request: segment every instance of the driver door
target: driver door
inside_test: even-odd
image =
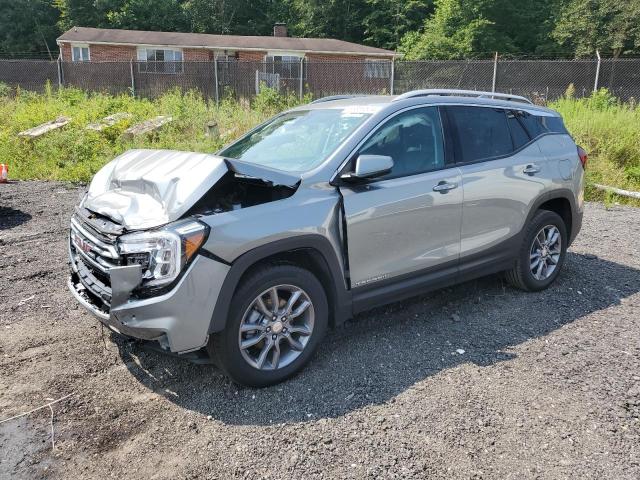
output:
[[[438,107],[418,107],[398,113],[380,125],[359,149],[350,163],[361,154],[388,155],[394,159],[393,169],[386,175],[361,184],[343,184],[339,187],[343,197],[347,232],[349,265],[352,287],[357,288],[407,274],[419,274],[431,269],[445,269],[455,275],[460,249],[462,209],[462,187],[460,169],[448,165],[445,159],[444,136]]]

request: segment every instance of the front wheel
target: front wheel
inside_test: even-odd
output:
[[[323,287],[311,272],[293,265],[272,265],[260,269],[243,281],[233,298],[230,318],[224,331],[212,336],[209,345],[210,354],[214,355],[223,371],[234,381],[247,386],[262,387],[279,383],[300,371],[310,359],[326,331],[328,320],[328,305]]]
[[[515,287],[528,291],[539,291],[547,288],[557,277],[563,265],[565,260],[568,237],[564,221],[557,213],[540,209],[529,223],[524,232],[523,241],[515,265],[512,270],[506,272],[506,279]]]

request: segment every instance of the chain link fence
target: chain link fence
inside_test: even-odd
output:
[[[399,61],[355,61],[315,62],[302,60],[291,62],[262,62],[225,60],[194,62],[55,62],[43,60],[0,60],[0,82],[27,90],[42,91],[47,82],[54,86],[73,86],[89,91],[107,92],[112,94],[127,93],[146,98],[154,98],[173,88],[199,91],[205,98],[218,101],[225,96],[250,99],[266,86],[284,94],[317,97],[342,94],[400,94],[414,89],[433,88],[452,88],[504,92],[527,96],[540,103],[557,99],[573,84],[576,97],[588,96],[595,88],[605,87],[622,100],[627,101],[640,98],[640,58],[626,59],[534,60],[511,60]]]
[[[18,86],[22,89],[33,91],[42,91],[47,82],[53,86],[61,84],[60,83],[58,63],[45,60],[27,60],[23,59],[19,60],[0,59],[0,82],[14,87]]]

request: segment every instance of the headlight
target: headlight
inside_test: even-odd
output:
[[[133,233],[124,235],[119,238],[119,249],[124,258],[127,265],[139,264],[142,266],[143,278],[142,286],[155,287],[166,285],[175,280],[184,267],[195,254],[206,239],[209,229],[206,225],[197,221],[188,220],[175,223],[159,230]]]

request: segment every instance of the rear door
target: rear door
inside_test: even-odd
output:
[[[513,249],[519,246],[517,234],[522,230],[530,205],[552,182],[554,173],[549,167],[547,159],[542,153],[537,142],[533,141],[518,116],[518,112],[506,109],[480,106],[446,106],[446,114],[452,133],[456,162],[461,171],[464,196],[462,219],[460,262],[463,271],[465,262],[473,262],[476,255],[483,258],[478,262],[501,262],[513,257]]]
[[[347,230],[349,262],[352,286],[357,287],[375,283],[382,280],[439,266],[450,266],[455,272],[460,246],[460,228],[462,212],[462,195],[460,170],[446,162],[441,118],[437,107],[417,107],[398,113],[379,126],[353,156],[352,161],[361,154],[390,155],[394,161],[393,170],[385,176],[360,185],[345,184],[340,187],[343,198]]]

